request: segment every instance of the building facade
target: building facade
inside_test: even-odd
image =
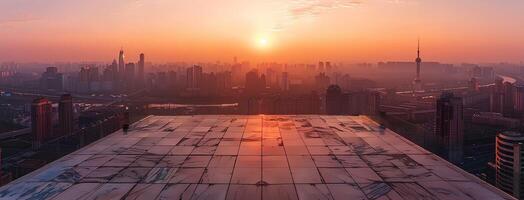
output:
[[[519,199],[523,196],[523,178],[521,173],[523,165],[522,158],[524,137],[524,133],[514,132],[509,131],[507,132],[503,132],[497,135],[496,142],[496,158],[495,162],[496,176],[496,186],[500,189],[511,194]]]
[[[73,131],[73,120],[74,116],[73,105],[72,96],[69,94],[63,94],[60,99],[58,108],[59,112],[59,116],[58,114],[59,120],[60,130],[62,135],[68,135],[72,133]]]
[[[433,147],[434,147],[437,154],[451,162],[458,165],[462,162],[463,156],[463,144],[464,134],[463,127],[464,129],[463,110],[463,105],[462,98],[454,96],[452,93],[444,93],[437,101],[435,136],[434,141],[436,142]]]
[[[52,104],[48,99],[44,98],[38,98],[33,101],[31,105],[31,116],[32,136],[33,148],[39,148],[43,142],[51,137],[52,131]]]

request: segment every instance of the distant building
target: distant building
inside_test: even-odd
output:
[[[514,111],[516,116],[514,117],[523,117],[524,113],[524,86],[518,85],[520,86],[515,86],[514,101]]]
[[[144,70],[145,72],[145,55],[142,53],[141,52],[139,59],[138,65],[138,69],[137,74],[138,82],[140,85],[140,87],[142,87],[144,83],[145,77]]]
[[[99,69],[98,67],[90,66],[85,66],[87,67],[82,67],[79,73],[79,81],[77,87],[77,91],[84,93],[99,92],[101,88],[100,85],[100,78]]]
[[[499,78],[497,78],[495,82],[495,84],[492,88],[492,91],[490,97],[490,111],[493,112],[503,113],[504,107],[504,88],[503,79]]]
[[[514,107],[515,89],[514,84],[513,84],[509,82],[505,82],[504,85],[504,95],[503,112],[504,116],[513,116],[514,114]]]
[[[65,94],[61,96],[59,103],[59,108],[58,106],[59,114],[58,112],[60,130],[62,135],[68,135],[72,133],[73,131],[73,120],[74,116],[73,105],[72,96],[69,94]]]
[[[200,66],[196,65],[192,67],[186,69],[186,88],[191,90],[200,89],[201,89],[203,78],[203,68]]]
[[[327,89],[331,82],[330,79],[329,75],[328,77],[324,72],[322,72],[315,76],[315,89],[320,92],[321,91],[325,91]]]
[[[522,155],[524,155],[523,147],[524,139],[524,134],[519,132],[503,132],[498,134],[496,140],[496,157],[495,161],[496,179],[496,186],[500,189],[506,192],[511,194],[515,197],[519,199],[524,196],[524,188],[522,170],[524,166]]]
[[[501,113],[484,112],[480,112],[480,113],[473,114],[472,118],[472,122],[478,124],[482,124],[486,125],[503,127],[508,128],[517,128],[520,124],[520,120],[511,118],[504,117]]]
[[[472,91],[479,91],[479,87],[478,80],[474,77],[470,79],[469,84],[469,90]]]
[[[266,86],[266,82],[265,77],[264,75],[259,75],[259,74],[258,70],[254,69],[247,73],[246,74],[245,89],[245,93],[249,95],[257,95],[261,93],[265,90]]]
[[[52,131],[52,106],[51,102],[47,99],[42,97],[43,98],[38,98],[33,101],[31,105],[31,116],[32,136],[33,148],[39,148],[43,142],[51,137]]]
[[[125,66],[125,75],[124,79],[126,84],[126,88],[129,90],[131,90],[135,88],[136,84],[136,71],[135,67],[136,67],[134,63],[127,63]]]
[[[464,136],[463,125],[464,121],[463,116],[463,104],[462,99],[453,95],[453,93],[444,93],[437,101],[435,136],[435,149],[437,154],[455,164],[461,164],[463,157],[463,144]]]
[[[282,74],[281,87],[280,85],[281,90],[286,91],[288,91],[290,89],[289,84],[290,83],[289,80],[289,73],[287,72],[282,72]]]
[[[58,69],[55,67],[48,67],[41,77],[41,85],[43,89],[50,90],[54,90],[59,91],[63,90],[63,75],[60,73],[58,73]]]
[[[326,92],[326,113],[330,115],[374,115],[378,113],[380,104],[380,96],[378,92],[368,90],[356,91],[352,91],[343,93],[341,89],[338,85],[330,85]]]
[[[347,107],[344,103],[344,96],[341,89],[338,85],[330,85],[327,90],[326,93],[326,113],[329,115],[339,115],[343,114]]]
[[[124,52],[122,48],[119,53],[118,68],[118,72],[120,75],[120,79],[124,79],[123,78],[125,74],[125,64],[126,66],[124,59]]]
[[[320,72],[324,72],[325,71],[324,62],[320,61],[322,62],[319,62],[317,70]]]

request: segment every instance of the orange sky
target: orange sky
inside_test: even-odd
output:
[[[495,1],[491,0],[297,0],[194,0],[188,1],[176,0],[91,0],[87,1],[53,0],[38,1],[30,0],[1,0],[0,6],[0,61],[44,61],[110,61],[117,56],[118,50],[123,46],[128,58],[137,60],[139,52],[144,52],[150,61],[158,62],[179,61],[231,61],[235,55],[244,60],[290,62],[315,62],[319,60],[331,60],[335,62],[372,62],[388,60],[411,60],[415,57],[416,39],[421,36],[424,60],[436,60],[446,62],[519,62],[524,60],[524,16],[522,12],[524,1],[518,0]],[[261,39],[267,40],[267,45],[259,45]]]

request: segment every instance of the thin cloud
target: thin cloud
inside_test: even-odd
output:
[[[20,15],[22,16],[18,16],[8,17],[0,18],[0,25],[12,24],[21,23],[29,22],[34,21],[40,20],[41,19],[33,16],[27,15]]]
[[[284,10],[284,17],[274,26],[273,31],[281,31],[286,27],[292,24],[293,22],[302,18],[311,17],[316,17],[325,13],[327,13],[335,9],[355,7],[363,3],[363,0],[293,0],[288,4]]]

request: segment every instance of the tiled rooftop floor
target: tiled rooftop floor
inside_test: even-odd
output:
[[[133,125],[129,133],[117,132],[69,155],[0,189],[0,199],[147,199],[251,199],[431,199],[510,199],[510,197],[406,140],[392,131],[379,128],[377,124],[366,117],[309,115],[305,116],[214,116],[151,116]]]

